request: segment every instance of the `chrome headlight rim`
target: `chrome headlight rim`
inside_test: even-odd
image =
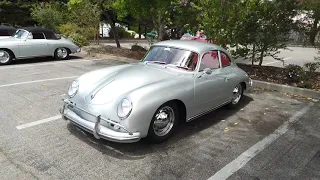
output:
[[[131,113],[133,108],[133,104],[131,100],[128,98],[123,98],[120,102],[118,106],[117,111],[118,117],[122,120],[126,119]]]
[[[71,99],[73,97],[77,94],[79,87],[79,82],[76,80],[74,80],[71,84],[68,90],[68,95]]]

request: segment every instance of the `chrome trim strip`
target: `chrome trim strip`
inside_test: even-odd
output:
[[[187,122],[195,119],[211,112],[229,103],[231,101],[226,101],[228,102],[223,103],[220,105],[213,108],[200,113],[194,116],[189,118],[187,121]]]

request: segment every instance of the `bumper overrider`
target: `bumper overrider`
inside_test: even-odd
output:
[[[63,106],[60,112],[62,116],[62,119],[67,120],[68,120],[80,128],[94,135],[95,138],[100,139],[100,138],[115,142],[119,142],[126,143],[136,142],[140,140],[140,133],[138,132],[132,132],[127,129],[120,124],[111,120],[107,118],[101,117],[101,115],[96,115],[89,112],[81,108],[74,105],[71,101],[67,99],[63,99]],[[95,117],[96,121],[95,123],[84,119],[79,116],[68,107],[70,107],[75,108],[94,117]],[[126,132],[119,132],[109,128],[101,125],[100,123],[101,121],[105,121],[113,126],[116,126],[120,128]]]

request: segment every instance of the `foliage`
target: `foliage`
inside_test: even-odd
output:
[[[292,64],[290,64],[286,67],[287,69],[288,74],[288,78],[291,82],[292,83],[299,83],[304,80],[305,76],[305,72],[303,68],[301,66]]]
[[[147,51],[144,47],[137,45],[139,44],[135,44],[131,46],[131,50],[134,51],[146,52]]]
[[[31,14],[32,18],[38,22],[40,26],[41,26],[52,29],[55,31],[57,31],[59,26],[65,22],[65,8],[64,4],[53,2],[42,2],[44,3],[35,4],[31,9]]]
[[[117,26],[115,27],[117,34],[118,38],[132,38],[135,36],[131,34],[132,33],[127,32],[125,28]],[[111,37],[113,36],[114,30],[112,29],[110,29],[109,34],[110,38]]]
[[[300,26],[301,24],[300,28],[305,31],[309,38],[308,39],[310,43],[310,44],[315,45],[315,40],[316,36],[320,31],[320,1],[318,0],[301,0],[300,2],[301,13],[305,13],[306,17],[305,15],[300,21],[299,19]]]
[[[68,37],[72,34],[77,33],[81,32],[80,31],[80,29],[77,24],[73,23],[65,23],[67,24],[63,24],[58,27],[58,32],[59,32]]]
[[[308,62],[310,63],[305,63],[304,65],[305,69],[306,67],[308,71],[314,73],[312,72],[316,72],[316,70],[320,68],[320,62]]]
[[[243,1],[239,0],[239,2],[235,3],[238,6],[232,6],[232,4],[223,4],[219,6],[219,3],[216,3],[216,7],[211,14],[205,18],[207,25],[204,26],[208,29],[213,26],[212,30],[209,30],[210,37],[218,37],[218,42],[222,43],[227,42],[231,47],[235,49],[232,53],[235,57],[251,58],[255,62],[257,58],[261,67],[264,58],[269,55],[278,60],[282,60],[276,56],[279,52],[279,49],[285,49],[286,45],[285,43],[289,38],[289,32],[296,27],[292,19],[296,14],[297,5],[295,0],[276,0],[272,1],[256,0],[251,0]],[[209,1],[213,3],[217,1]]]
[[[72,33],[74,34],[71,34],[67,37],[71,38],[74,43],[80,47],[85,46],[89,44],[88,39],[81,35],[82,34],[76,33]]]

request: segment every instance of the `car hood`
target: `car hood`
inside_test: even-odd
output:
[[[178,73],[167,69],[160,65],[146,65],[142,63],[137,63],[135,64],[123,65],[111,67],[91,72],[92,73],[88,74],[85,81],[81,80],[82,78],[79,79],[79,89],[82,84],[86,87],[83,93],[86,102],[90,104],[105,104],[110,102],[122,95],[141,87],[164,80],[168,78],[175,77]]]

